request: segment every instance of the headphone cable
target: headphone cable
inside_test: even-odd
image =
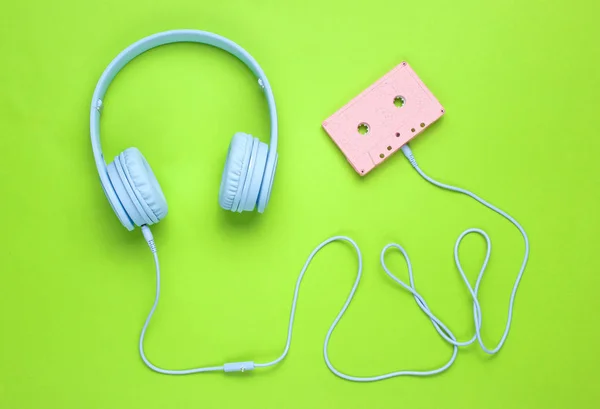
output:
[[[344,304],[326,334],[323,349],[324,360],[329,369],[336,375],[347,380],[361,382],[377,381],[398,376],[428,376],[443,372],[453,364],[457,356],[459,346],[468,346],[477,341],[482,350],[489,354],[495,354],[503,347],[510,330],[516,293],[529,258],[529,242],[526,232],[513,217],[467,190],[438,182],[427,175],[420,169],[408,145],[403,145],[402,151],[413,167],[425,180],[440,188],[464,194],[474,199],[507,219],[520,231],[524,239],[525,251],[521,266],[514,283],[509,302],[507,318],[503,334],[496,346],[490,349],[484,343],[481,335],[482,313],[478,297],[479,288],[491,254],[491,240],[486,232],[477,228],[470,228],[461,233],[455,242],[454,251],[455,264],[473,300],[473,311],[475,330],[473,337],[466,341],[458,341],[451,331],[430,309],[422,296],[416,290],[411,263],[408,254],[401,245],[394,243],[387,244],[380,253],[380,262],[384,271],[389,277],[413,296],[418,306],[430,320],[434,328],[443,339],[452,346],[452,354],[446,363],[435,369],[421,371],[411,370],[396,371],[376,376],[356,376],[344,374],[335,368],[329,359],[328,348],[332,333],[353,299],[362,275],[362,256],[359,246],[348,236],[334,236],[322,242],[311,252],[304,265],[296,282],[288,327],[286,345],[281,355],[274,360],[266,363],[255,363],[251,361],[227,363],[222,365],[178,370],[168,370],[156,366],[149,361],[144,352],[144,338],[151,319],[157,307],[160,295],[160,268],[157,250],[150,228],[146,225],[142,226],[142,232],[153,254],[156,268],[156,292],[154,302],[143,326],[139,342],[140,357],[150,369],[160,373],[172,375],[181,375],[212,371],[241,372],[272,366],[282,361],[288,354],[291,343],[293,325],[301,282],[314,256],[327,245],[335,241],[344,241],[351,244],[356,251],[358,264],[356,277],[351,290]],[[470,284],[464,272],[458,256],[458,251],[463,238],[472,233],[481,235],[486,240],[486,255],[474,286]],[[396,277],[388,268],[385,262],[385,255],[389,249],[397,249],[403,256],[407,265],[409,280],[408,284]]]

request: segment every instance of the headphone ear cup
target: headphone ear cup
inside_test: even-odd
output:
[[[133,230],[135,226],[140,226],[148,222],[147,216],[143,212],[140,205],[137,201],[122,170],[118,156],[107,166],[107,172],[117,200],[110,202],[122,224],[126,226],[129,230]]]
[[[249,211],[253,211],[256,206],[263,181],[267,159],[268,145],[259,141],[258,138],[254,138],[253,149],[245,185],[244,184],[242,199],[237,209],[238,212]]]
[[[236,133],[231,140],[222,176],[219,194],[219,204],[223,209],[228,210],[235,211],[241,201],[244,185],[248,176],[248,170],[252,153],[253,144],[253,140],[250,135],[243,133]]]
[[[136,148],[128,148],[116,158],[120,164],[126,179],[130,186],[134,196],[133,200],[138,209],[141,207],[141,213],[146,215],[147,224],[157,223],[167,215],[168,211],[168,206],[160,185],[149,164],[140,151]]]
[[[110,180],[120,203],[133,224],[139,226],[146,224],[150,225],[156,223],[166,216],[168,209],[165,197],[155,176],[147,161],[137,148],[128,148],[114,159],[107,167]]]

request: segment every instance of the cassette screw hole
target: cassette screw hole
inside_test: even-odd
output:
[[[382,153],[378,156],[380,156],[380,158],[384,158],[385,155]]]
[[[390,147],[389,145],[387,148],[388,151],[391,151],[392,149],[391,145]]]
[[[397,136],[395,137],[400,137],[400,133],[398,132],[397,131],[395,135]]]
[[[420,123],[420,127],[423,128],[425,127],[425,123],[421,122],[423,123]]]
[[[415,132],[415,128],[412,128],[411,131],[414,132]]]

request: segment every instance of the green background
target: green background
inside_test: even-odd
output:
[[[589,408],[598,406],[598,325],[599,296],[598,220],[600,46],[599,6],[597,1],[323,1],[170,1],[4,1],[0,11],[0,205],[3,218],[0,239],[0,408],[445,408]],[[155,282],[152,259],[139,231],[127,232],[113,214],[100,188],[89,142],[89,105],[93,89],[106,64],[127,45],[149,34],[175,28],[193,28],[216,32],[236,41],[256,57],[272,83],[279,109],[280,129],[279,166],[270,206],[264,215],[224,213],[216,203],[221,171],[230,137],[238,130],[268,139],[267,108],[251,74],[235,58],[213,48],[187,44],[167,46],[144,55],[125,69],[108,92],[102,124],[105,155],[110,158],[131,145],[139,148],[150,161],[168,199],[171,213],[153,230],[160,251],[163,274],[163,298],[147,338],[147,354],[157,365],[178,368],[250,359],[261,362],[277,357],[283,348],[292,293],[297,274],[312,248],[332,234],[349,234],[363,247],[365,270],[356,298],[330,341],[331,358],[341,371],[368,376],[402,368],[427,369],[443,364],[451,352],[407,294],[392,283],[379,266],[379,251],[392,240],[405,246],[413,262],[417,287],[432,308],[462,340],[473,333],[471,303],[453,263],[452,248],[457,235],[467,227],[483,227],[491,235],[493,247],[490,269],[481,289],[485,341],[493,345],[502,333],[509,293],[523,254],[523,241],[511,224],[467,198],[439,190],[421,180],[399,153],[364,178],[359,178],[320,126],[323,120],[401,61],[407,60],[448,111],[445,116],[411,144],[422,167],[433,176],[471,189],[519,219],[531,237],[531,258],[517,298],[513,329],[503,350],[492,359],[474,346],[461,352],[449,372],[432,378],[399,378],[371,384],[350,383],[334,376],[323,363],[322,343],[354,280],[357,260],[350,246],[334,243],[317,256],[302,285],[291,353],[277,368],[230,376],[218,373],[169,378],[152,372],[142,364],[137,351],[138,334],[152,301]],[[472,282],[485,253],[483,239],[469,236],[460,253]],[[389,265],[400,277],[406,277],[406,267],[399,253],[388,256]]]

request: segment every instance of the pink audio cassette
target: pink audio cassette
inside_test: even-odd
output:
[[[358,174],[364,176],[443,115],[445,111],[442,106],[419,78],[407,62],[403,62],[380,79],[323,122],[324,129],[341,150]]]

